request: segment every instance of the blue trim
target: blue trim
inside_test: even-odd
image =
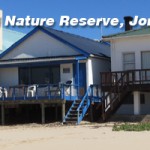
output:
[[[88,58],[83,56],[82,56],[78,56],[77,55],[76,60],[86,60]]]
[[[39,30],[40,30],[50,36],[67,45],[75,50],[80,53],[87,57],[90,55],[90,54],[86,52],[78,47],[65,40],[54,34],[42,27],[38,27],[40,26],[36,27],[32,30],[32,31],[27,34],[22,38],[15,43],[1,54],[0,53],[0,58],[1,58],[3,57],[19,45],[23,42],[28,38],[33,35],[33,34]]]

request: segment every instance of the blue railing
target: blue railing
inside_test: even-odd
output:
[[[78,105],[77,114],[78,112],[77,117],[78,121],[77,119],[77,124],[81,124],[80,123],[85,115],[85,112],[86,114],[88,107],[89,109],[90,104],[90,100],[88,95],[91,91],[91,87],[89,87],[81,102],[79,106]]]
[[[77,117],[78,115],[77,120],[77,124],[81,124],[80,123],[83,119],[88,109],[92,102],[101,102],[101,94],[100,89],[98,85],[90,85],[87,90],[87,91],[84,96],[79,106],[78,105],[77,114],[78,112]]]
[[[50,99],[74,100],[78,98],[78,87],[77,85],[63,84],[34,84],[32,85],[25,85],[11,86],[6,89],[7,88],[1,87],[0,88],[0,100],[27,100],[31,99],[35,100],[46,99],[52,100]]]

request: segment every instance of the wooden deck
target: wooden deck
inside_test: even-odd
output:
[[[145,92],[150,91],[150,69],[143,69],[139,70],[135,70],[125,71],[111,72],[107,72],[101,73],[101,82],[102,90],[105,91],[110,91],[110,89],[114,88],[117,92],[120,88],[121,87],[126,87],[124,88],[128,91],[141,91]]]

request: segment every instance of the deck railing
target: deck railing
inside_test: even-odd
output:
[[[138,70],[133,70],[125,71],[109,72],[105,72],[101,73],[101,85],[104,86],[115,86],[117,82],[121,77],[122,79],[122,83],[125,84],[131,84],[129,85],[136,84],[150,84],[150,69],[140,69]]]
[[[0,92],[0,100],[30,100],[47,99],[51,100],[55,99],[72,100],[76,99],[79,95],[79,87],[78,85],[68,84],[35,84],[31,85],[25,85],[11,86],[7,88],[5,87],[1,87]]]

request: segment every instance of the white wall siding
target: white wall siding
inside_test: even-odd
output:
[[[18,79],[19,81],[18,76],[18,68],[0,68],[0,86],[5,86],[6,87],[14,85],[18,85]]]
[[[87,85],[87,89],[92,83],[93,85],[93,77],[92,64],[92,60],[89,58],[86,63],[86,77]]]
[[[73,65],[72,63],[67,63],[69,64],[61,64],[60,67],[60,72],[61,82],[65,83],[69,80],[71,80],[73,85]],[[63,70],[64,69],[66,68],[70,69],[70,72],[68,73],[64,73]]]
[[[103,59],[92,58],[92,64],[93,78],[93,84],[99,84],[100,86],[100,72],[107,72],[111,70],[111,65],[109,60]]]
[[[111,67],[112,71],[122,71],[123,69],[123,63],[122,65],[123,59],[123,53],[134,52],[135,54],[135,69],[141,69],[141,52],[144,51],[150,51],[150,36],[145,36],[147,37],[134,37],[124,38],[112,40],[111,51],[111,64],[112,62]]]
[[[79,53],[72,49],[68,46],[49,36],[41,31],[38,31],[35,33],[30,37],[13,50],[3,57],[3,59],[23,58],[27,58],[44,57],[59,56],[74,55],[78,55]]]
[[[110,65],[111,67],[110,62],[108,59],[89,58],[86,63],[86,73],[87,87],[92,84],[96,84],[100,85],[100,72],[105,72],[110,71]]]

